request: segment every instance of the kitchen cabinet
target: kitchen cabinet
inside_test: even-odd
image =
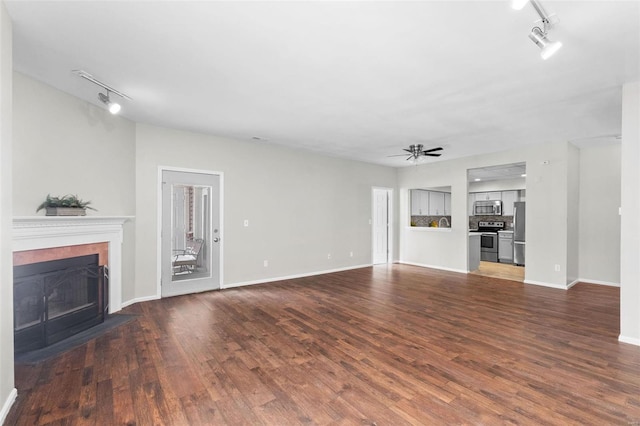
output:
[[[444,215],[446,216],[450,216],[451,214],[451,193],[444,193]]]
[[[509,191],[502,191],[503,213],[503,216],[513,216],[514,202],[520,201],[519,199],[519,195],[517,190],[513,190]]]
[[[469,233],[468,256],[468,268],[469,272],[479,269],[481,257],[481,233]]]
[[[429,203],[429,215],[434,216],[439,216],[444,215],[445,207],[445,199],[444,197],[445,193],[441,192],[428,191]]]
[[[468,196],[468,215],[470,216],[474,216],[473,206],[475,201],[475,193],[469,193]]]
[[[429,191],[416,189],[414,189],[410,191],[411,193],[411,216],[424,216],[429,214]]]
[[[498,258],[499,262],[504,263],[513,263],[513,232],[505,231],[498,231]]]

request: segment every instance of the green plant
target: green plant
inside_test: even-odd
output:
[[[97,210],[89,206],[92,201],[84,201],[80,199],[75,195],[66,195],[62,197],[51,197],[49,193],[45,200],[38,208],[36,212],[46,208],[54,208],[58,207],[69,208],[75,208]]]

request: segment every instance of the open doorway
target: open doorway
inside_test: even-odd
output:
[[[470,273],[524,282],[526,258],[526,237],[525,233],[526,213],[526,164],[524,162],[468,169],[469,247],[469,269]]]

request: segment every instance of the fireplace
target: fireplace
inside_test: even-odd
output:
[[[14,353],[21,353],[48,346],[103,322],[108,311],[108,266],[100,264],[100,255],[92,254],[38,262],[14,266]]]
[[[13,217],[13,263],[16,280],[20,280],[19,288],[14,287],[14,310],[15,352],[25,352],[42,345],[49,344],[97,324],[107,315],[119,311],[122,307],[122,259],[123,225],[134,217],[107,217],[89,216],[73,217]],[[93,256],[91,262],[77,266],[83,271],[79,280],[70,280],[69,287],[76,290],[64,290],[72,302],[54,302],[54,306],[44,307],[45,302],[50,302],[51,294],[55,299],[60,295],[49,288],[41,280],[27,280],[25,274],[15,267],[65,260],[85,256]],[[80,306],[79,312],[70,314],[72,304]],[[39,314],[28,309],[35,306],[43,306]],[[59,269],[57,265],[53,271],[41,270],[35,273],[50,274]],[[81,282],[90,287],[85,290],[78,290]],[[71,321],[84,320],[70,327]],[[98,258],[98,267],[95,266],[95,254]],[[30,291],[32,296],[25,296]],[[48,291],[52,293],[45,298]],[[69,265],[63,265],[63,270]]]

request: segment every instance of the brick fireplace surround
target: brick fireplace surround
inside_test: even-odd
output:
[[[90,216],[78,217],[15,217],[13,221],[13,240],[14,266],[50,260],[54,260],[89,254],[100,254],[99,264],[109,266],[109,313],[118,312],[122,306],[122,283],[121,279],[123,227],[124,223],[133,217],[94,217]]]

